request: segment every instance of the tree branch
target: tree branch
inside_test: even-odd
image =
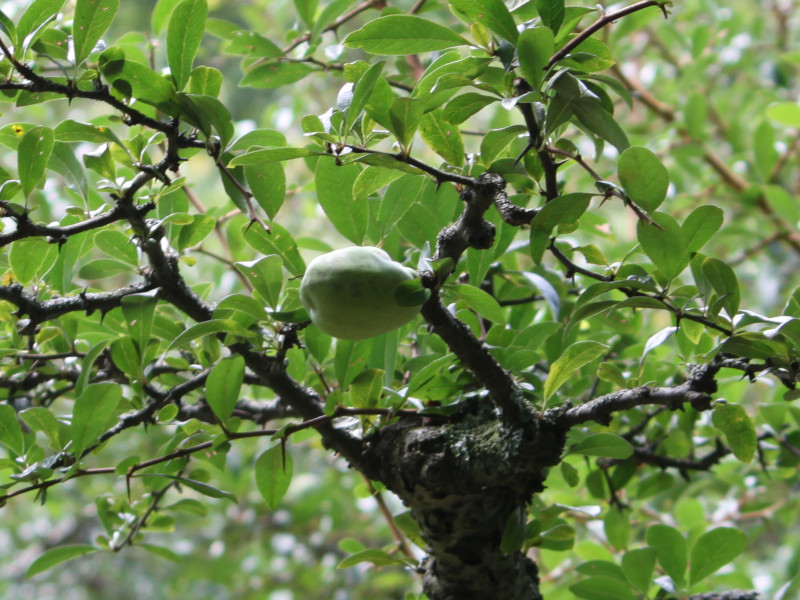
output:
[[[547,69],[566,57],[571,51],[595,33],[607,25],[619,19],[649,7],[655,6],[659,7],[666,16],[666,8],[671,2],[660,1],[656,0],[646,0],[619,10],[613,13],[608,13],[604,14],[597,20],[570,40],[557,52],[550,59],[546,68]]]
[[[554,413],[557,421],[564,427],[571,427],[587,422],[595,422],[605,425],[609,424],[614,413],[645,405],[662,405],[672,410],[678,410],[686,403],[690,404],[697,410],[702,411],[710,408],[712,398],[708,392],[697,390],[695,384],[691,379],[681,384],[671,387],[656,387],[644,386],[616,391],[577,406],[569,408],[560,414]]]

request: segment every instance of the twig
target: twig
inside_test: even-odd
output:
[[[580,32],[551,57],[546,68],[549,68],[567,56],[570,52],[600,29],[617,20],[631,14],[652,6],[657,6],[666,14],[666,7],[670,2],[654,0],[646,0],[619,10],[613,13],[604,14],[596,21]]]

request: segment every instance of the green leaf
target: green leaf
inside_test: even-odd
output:
[[[87,58],[112,22],[119,6],[119,0],[77,0],[75,8],[72,31],[75,59],[75,63],[78,67]]]
[[[544,25],[548,27],[554,32],[558,33],[565,16],[565,0],[535,0],[537,11]]]
[[[719,527],[703,534],[697,541],[692,549],[691,556],[690,579],[690,585],[696,584],[732,561],[743,552],[747,544],[747,535],[740,530],[726,527]]]
[[[646,540],[648,545],[655,549],[659,563],[677,586],[681,585],[684,579],[688,560],[688,551],[686,541],[682,535],[673,527],[663,524],[657,524],[649,527],[646,533]]]
[[[137,267],[139,261],[137,249],[135,242],[130,237],[115,229],[104,229],[97,232],[94,237],[95,246],[108,255],[122,261],[127,263],[132,266]]]
[[[431,295],[431,291],[423,285],[421,279],[415,278],[403,282],[396,288],[394,296],[397,303],[401,306],[418,306],[424,304]]]
[[[468,307],[476,312],[482,317],[494,323],[504,324],[506,320],[505,312],[496,299],[485,291],[473,285],[467,284],[463,284],[454,286],[454,290],[461,299],[466,303]]]
[[[130,265],[114,259],[105,258],[101,258],[89,262],[83,265],[78,272],[78,276],[83,279],[92,280],[97,280],[114,276],[131,271]]]
[[[661,212],[654,212],[651,218],[657,225],[640,220],[637,225],[637,234],[638,240],[647,255],[656,267],[670,280],[678,276],[688,265],[690,258],[684,233],[677,221],[669,214]]]
[[[641,592],[647,593],[651,585],[656,559],[656,552],[654,548],[647,547],[627,551],[622,557],[621,566],[623,572],[630,583]]]
[[[286,228],[273,221],[270,226],[271,232],[264,231],[262,227],[244,225],[242,229],[243,237],[248,244],[259,252],[265,255],[276,254],[282,258],[284,267],[294,276],[301,276],[305,270],[305,263],[299,252],[297,243]]]
[[[273,89],[297,82],[318,69],[310,64],[301,62],[289,62],[282,60],[272,60],[257,66],[246,72],[239,85],[265,89]]]
[[[217,499],[229,499],[235,503],[239,501],[233,493],[215,487],[207,483],[192,479],[168,474],[156,473],[148,473],[147,477],[163,477],[174,480],[180,484],[209,497]]]
[[[540,90],[545,74],[545,69],[555,50],[553,30],[548,27],[533,27],[525,30],[520,34],[518,42],[518,54],[521,73],[535,90]]]
[[[282,270],[283,262],[278,255],[270,255],[251,261],[235,263],[236,269],[246,276],[255,289],[272,309],[277,309],[283,281],[283,275]]]
[[[17,35],[14,51],[15,56],[19,57],[21,54],[16,46],[23,46],[29,35],[34,32],[47,22],[56,17],[64,4],[64,0],[33,0],[19,19],[16,29]]]
[[[693,92],[689,96],[684,109],[684,116],[686,129],[690,137],[696,140],[702,140],[706,138],[707,134],[706,130],[709,122],[708,114],[707,99],[705,93],[697,92]]]
[[[292,478],[293,470],[293,463],[290,455],[280,443],[266,450],[257,458],[254,470],[257,487],[271,510],[275,510],[288,489]]]
[[[626,134],[610,113],[606,111],[602,104],[596,99],[589,97],[581,97],[573,100],[570,105],[574,114],[586,129],[615,146],[618,151],[622,152],[629,147],[629,142]]]
[[[497,102],[501,99],[495,97],[477,93],[466,93],[457,96],[446,105],[442,111],[441,116],[443,120],[454,125],[457,125],[462,123],[471,116],[490,104]]]
[[[298,14],[308,28],[313,26],[315,14],[317,9],[318,0],[294,0],[294,4]]]
[[[372,20],[360,29],[348,35],[344,42],[345,46],[352,48],[359,48],[371,54],[404,55],[440,50],[455,46],[469,45],[468,41],[449,28],[420,17],[409,15],[388,15]]]
[[[550,244],[551,233],[556,226],[563,224],[570,224],[578,221],[588,207],[593,195],[586,193],[572,193],[560,196],[545,204],[537,213],[531,223],[530,242],[530,252],[532,257],[537,264],[541,261],[544,252]]]
[[[573,488],[577,486],[580,482],[580,477],[577,469],[566,461],[562,461],[559,466],[561,474],[564,480],[568,486]]]
[[[596,73],[607,69],[613,66],[616,62],[611,51],[607,45],[594,37],[591,37],[586,39],[573,49],[571,53],[560,62],[558,66],[571,68],[569,70],[587,73]],[[558,36],[559,40],[563,36]]]
[[[130,336],[124,336],[116,340],[111,344],[110,351],[111,357],[114,365],[134,381],[140,379],[142,359],[138,348]]]
[[[444,120],[441,109],[437,109],[424,115],[420,124],[420,134],[429,147],[446,160],[449,165],[460,168],[464,162],[464,146],[460,131],[458,127]]]
[[[196,339],[210,335],[221,333],[225,333],[245,337],[251,337],[253,334],[231,319],[214,319],[194,324],[186,329],[171,342],[165,353],[171,350],[182,346]]]
[[[221,359],[210,371],[206,380],[206,401],[216,416],[223,424],[227,424],[235,407],[244,378],[245,368],[244,358],[238,354]]]
[[[669,183],[669,174],[667,170],[655,154],[646,148],[637,146],[633,146],[626,149],[618,158],[618,171],[620,182],[626,193],[633,202],[648,212],[653,212],[665,199]]]
[[[180,107],[180,113],[186,121],[198,128],[207,139],[215,132],[220,137],[220,146],[225,147],[232,136],[234,131],[232,119],[230,113],[224,104],[218,99],[212,96],[180,93],[176,95],[175,101]]]
[[[630,587],[627,583],[614,578],[597,576],[586,578],[571,586],[569,589],[576,597],[588,600],[636,600],[636,597]]]
[[[405,215],[409,208],[421,199],[425,190],[425,178],[413,175],[405,174],[389,185],[378,208],[378,221],[380,225],[382,238]]]
[[[150,340],[150,336],[155,310],[158,300],[154,293],[130,294],[121,300],[122,311],[128,325],[128,331],[132,337],[143,351]]]
[[[209,214],[196,214],[192,216],[192,222],[182,226],[178,235],[177,248],[182,251],[199,244],[214,230],[217,224],[217,219]]]
[[[156,72],[146,65],[132,60],[126,60],[120,48],[114,47],[107,49],[101,54],[99,62],[102,73],[108,78],[115,90],[127,97],[133,97],[173,115],[181,114],[175,101],[176,95],[174,86],[167,78]]]
[[[77,544],[71,545],[57,546],[46,551],[35,560],[30,566],[25,574],[25,578],[28,579],[57,565],[86,554],[97,551],[99,549],[91,545]]]
[[[18,148],[18,163],[19,177],[23,190],[23,194],[26,198],[38,185],[43,176],[52,152],[55,140],[53,130],[47,127],[41,126],[28,130],[20,141]]]
[[[39,236],[15,241],[11,246],[8,258],[9,264],[17,281],[25,286],[38,276],[43,276],[56,260],[58,252],[58,246],[47,241]]]
[[[636,494],[637,499],[645,499],[665,491],[672,489],[675,483],[675,477],[669,473],[663,472],[657,472],[639,479]]]
[[[382,392],[382,386],[385,372],[381,369],[372,368],[362,371],[351,381],[348,393],[350,405],[356,408],[371,408],[377,406],[379,400]]]
[[[20,412],[19,416],[25,423],[29,427],[34,431],[39,431],[44,433],[50,442],[51,446],[55,449],[60,449],[62,446],[60,439],[60,425],[57,419],[49,409],[42,407],[31,407]]]
[[[191,73],[187,88],[187,92],[192,95],[217,97],[221,91],[223,80],[222,74],[219,70],[212,67],[202,66],[198,66],[193,69]]]
[[[783,125],[795,128],[800,128],[800,106],[795,102],[781,102],[767,107],[766,113],[769,118]]]
[[[361,168],[355,164],[337,165],[330,159],[322,159],[317,162],[315,177],[318,201],[333,225],[339,233],[356,244],[361,244],[366,234],[368,222],[368,205],[366,201],[355,198],[353,194],[353,187]]]
[[[178,90],[182,90],[188,81],[192,70],[194,59],[204,33],[208,9],[206,0],[184,0],[176,6],[171,15],[167,32],[167,58],[171,73]]]
[[[407,148],[413,137],[420,125],[424,113],[425,103],[422,99],[402,97],[400,98],[395,98],[391,104],[389,117],[392,126],[391,129],[397,138],[400,144],[403,148]]]
[[[376,83],[381,77],[384,62],[378,62],[370,67],[359,79],[353,87],[352,98],[346,112],[345,131],[349,132],[365,108],[370,97],[375,89]]]
[[[250,165],[261,165],[272,162],[289,160],[311,156],[325,156],[325,153],[309,148],[278,147],[274,148],[262,148],[251,151],[235,157],[229,162],[229,166]]]
[[[604,531],[609,542],[614,548],[621,551],[626,549],[630,539],[631,525],[630,518],[631,520],[630,510],[615,506],[611,506],[603,518]]]
[[[337,565],[337,569],[343,569],[351,567],[364,562],[368,562],[377,566],[385,566],[401,564],[406,564],[402,561],[382,550],[376,549],[365,549],[354,554],[344,559]]]
[[[594,360],[608,350],[608,346],[594,341],[587,340],[577,342],[568,347],[556,361],[552,363],[549,373],[544,386],[544,398],[546,402],[566,381],[575,376],[575,372],[583,366]]]
[[[712,419],[713,424],[723,432],[734,455],[744,463],[749,463],[755,454],[758,443],[755,427],[753,422],[742,405],[729,403],[715,403]]]
[[[24,442],[21,428],[18,421],[16,410],[10,404],[0,404],[0,443],[6,446],[18,455],[24,454]]]
[[[590,435],[579,442],[570,452],[590,456],[599,456],[618,459],[625,459],[630,457],[633,453],[633,446],[625,439],[617,435],[604,432]],[[600,351],[605,351],[606,347],[604,346]],[[581,343],[591,343],[589,342],[578,342]]]
[[[712,205],[705,205],[697,208],[686,218],[682,226],[686,241],[687,251],[691,253],[699,251],[713,236],[722,226],[724,218],[724,213],[719,207]]]
[[[365,199],[384,187],[403,176],[402,172],[378,166],[368,166],[360,172],[354,183],[353,190],[353,194],[354,198],[360,200]],[[415,181],[421,178],[412,177],[411,179]],[[378,221],[382,223],[382,219],[379,216]]]
[[[76,457],[80,457],[84,450],[94,443],[104,431],[115,412],[122,397],[122,389],[119,385],[112,383],[95,383],[87,386],[74,403],[70,433],[72,444],[69,449]]]
[[[707,257],[702,264],[702,271],[704,276],[711,285],[719,297],[723,298],[722,303],[729,317],[733,318],[738,312],[740,300],[740,293],[738,280],[734,271],[728,264],[719,259],[712,257]]]
[[[506,554],[512,554],[521,550],[525,542],[526,534],[526,511],[520,508],[512,511],[507,520],[502,535],[500,549]]]
[[[458,12],[466,16],[469,21],[480,24],[511,43],[516,43],[519,36],[514,19],[502,0],[450,0],[450,6]]]

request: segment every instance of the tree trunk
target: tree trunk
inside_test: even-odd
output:
[[[401,422],[380,429],[369,439],[364,457],[368,476],[384,483],[403,500],[420,526],[428,555],[422,562],[424,591],[431,600],[484,600],[489,597],[510,600],[540,600],[538,570],[534,562],[519,551],[502,552],[501,543],[506,525],[515,511],[524,511],[533,494],[542,491],[547,469],[559,462],[564,444],[564,433],[548,422],[531,415],[520,427],[512,427],[500,421],[488,405],[477,400],[469,402],[454,423],[442,424]]]

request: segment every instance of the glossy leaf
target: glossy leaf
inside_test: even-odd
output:
[[[647,547],[629,550],[622,556],[621,566],[625,576],[635,588],[641,592],[646,593],[650,588],[656,560],[656,551],[652,548]]]
[[[171,74],[178,90],[183,89],[190,77],[195,56],[200,44],[205,28],[205,23],[208,10],[206,0],[183,0],[175,8],[172,13],[167,31],[167,56]]]
[[[756,430],[753,422],[742,405],[729,403],[717,403],[714,407],[712,419],[714,425],[722,430],[733,453],[738,459],[745,463],[750,463],[757,449],[758,441]]]
[[[24,135],[19,144],[18,151],[18,161],[19,177],[24,196],[27,197],[39,184],[43,176],[54,146],[54,134],[52,129],[43,126],[31,129]]]
[[[365,238],[368,222],[368,206],[365,200],[359,200],[353,196],[353,185],[360,171],[359,167],[353,164],[345,165],[336,165],[334,161],[329,159],[320,159],[317,164],[315,175],[318,201],[333,225],[340,234],[356,244],[361,244]]]
[[[43,238],[27,238],[16,242],[12,245],[8,256],[8,260],[16,280],[23,285],[30,283],[34,278],[43,276],[56,260],[58,249],[57,245],[48,242]]]
[[[680,586],[684,580],[688,561],[688,551],[686,541],[682,535],[673,527],[663,524],[657,524],[649,527],[646,533],[646,539],[649,546],[655,549],[659,563],[676,585]]]
[[[244,226],[242,230],[244,239],[250,246],[262,254],[267,255],[275,254],[281,257],[284,267],[294,276],[302,275],[305,270],[305,263],[299,252],[297,243],[288,230],[278,223],[273,222],[270,226],[271,231],[267,233],[260,227],[252,226]]]
[[[627,440],[617,435],[609,433],[599,433],[588,436],[582,440],[572,448],[572,452],[589,456],[600,456],[609,458],[622,459],[630,457],[633,452],[633,447]]]
[[[519,35],[518,46],[518,52],[520,67],[520,71],[534,89],[540,89],[544,79],[546,67],[555,50],[555,46],[553,30],[548,27],[535,27],[526,29]]]
[[[691,553],[690,584],[693,585],[704,579],[729,563],[743,552],[747,544],[747,536],[741,530],[729,527],[719,527],[703,534],[694,545]]]
[[[270,307],[274,309],[278,307],[280,293],[283,281],[282,267],[283,263],[279,255],[270,255],[251,261],[235,263],[237,270],[246,276],[248,280]]]
[[[598,342],[588,340],[574,343],[566,349],[556,361],[551,365],[549,374],[544,384],[544,398],[546,402],[556,391],[573,376],[575,372],[583,366],[594,360],[608,350],[607,346]]]
[[[293,463],[290,455],[281,444],[277,444],[260,454],[256,460],[254,472],[257,486],[268,506],[271,510],[275,510],[288,490],[293,475]]]
[[[108,427],[122,397],[122,388],[114,383],[94,383],[87,386],[76,400],[73,410],[70,432],[72,444],[69,449],[71,453],[79,457],[92,444],[96,442],[98,438]]]
[[[719,259],[712,257],[708,257],[703,261],[702,266],[703,274],[719,297],[722,299],[722,303],[731,319],[737,314],[740,302],[740,292],[738,280],[734,271],[728,264]]]
[[[648,212],[654,211],[665,199],[669,183],[669,174],[666,168],[652,151],[639,146],[635,146],[626,149],[618,158],[618,170],[620,182],[625,191],[633,202]]]
[[[639,242],[647,255],[657,268],[670,280],[676,278],[689,264],[689,255],[685,234],[678,223],[671,215],[657,211],[651,216],[656,225],[639,220],[637,227],[637,235]]]
[[[519,35],[517,30],[515,21],[502,0],[451,0],[450,4],[453,9],[464,15],[473,22],[482,24],[491,31],[512,43],[516,42]]]
[[[77,0],[73,24],[73,42],[76,65],[81,65],[93,50],[100,39],[112,22],[119,6],[119,0]]]
[[[636,597],[628,584],[620,580],[606,577],[590,577],[570,586],[569,589],[575,597],[590,600],[636,600]]]
[[[206,396],[206,401],[216,416],[223,424],[227,424],[238,400],[241,387],[244,380],[245,364],[242,355],[234,355],[225,358],[220,361],[212,368],[207,377],[205,386]]]
[[[409,15],[387,15],[371,21],[360,29],[348,35],[344,41],[345,45],[352,48],[359,48],[371,54],[402,55],[441,50],[455,46],[468,45],[467,41],[449,28],[420,17]]]
[[[450,165],[460,167],[464,161],[464,144],[458,127],[448,122],[443,118],[441,109],[424,115],[420,123],[420,134],[425,142]]]
[[[690,253],[699,251],[713,236],[722,226],[724,218],[724,213],[719,207],[712,205],[703,205],[691,212],[682,225],[682,229],[685,236],[687,249]]]
[[[34,561],[27,570],[25,575],[26,579],[48,570],[57,565],[70,560],[98,550],[95,546],[83,544],[57,546],[47,550]]]
[[[22,432],[16,411],[11,405],[5,404],[0,404],[0,442],[18,455],[22,455],[24,451],[24,444]]]
[[[544,25],[548,27],[553,31],[558,32],[564,19],[565,13],[565,4],[564,0],[535,0],[537,11]]]
[[[484,290],[472,285],[465,284],[456,286],[455,290],[458,295],[467,305],[470,308],[486,319],[494,323],[505,323],[506,319],[505,313],[497,300]]]

